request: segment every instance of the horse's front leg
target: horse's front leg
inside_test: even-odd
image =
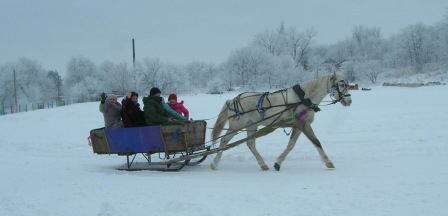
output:
[[[255,138],[247,141],[247,145],[255,157],[259,165],[263,171],[265,171],[269,170],[269,168],[266,164],[264,160],[257,150],[256,147],[256,145]],[[247,135],[248,137],[256,133],[256,127],[250,127],[252,128],[247,128]]]
[[[274,166],[274,167],[278,172],[280,169],[281,165],[286,158],[289,153],[294,147],[297,140],[301,132],[302,131],[297,128],[293,128],[293,130],[289,141],[287,147],[278,157],[276,162]]]
[[[314,145],[318,151],[320,155],[322,161],[326,164],[327,168],[333,169],[334,168],[335,168],[333,164],[328,157],[324,151],[322,146],[320,142],[317,138],[314,132],[311,127],[311,125],[306,125],[304,128],[303,132],[306,136]]]

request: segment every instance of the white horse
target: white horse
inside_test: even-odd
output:
[[[274,168],[279,171],[282,163],[288,154],[294,147],[299,135],[303,132],[306,136],[314,145],[317,149],[323,162],[326,164],[327,168],[334,168],[334,166],[324,151],[320,142],[312,130],[311,125],[314,119],[315,112],[320,110],[317,105],[323,100],[328,93],[333,98],[333,103],[341,102],[342,106],[350,106],[352,101],[348,90],[349,86],[345,83],[341,74],[335,72],[303,83],[286,89],[271,93],[243,93],[239,95],[232,100],[228,100],[224,105],[217,119],[212,132],[212,139],[215,144],[220,137],[220,148],[224,148],[233,137],[241,130],[246,129],[248,137],[256,136],[247,140],[247,145],[255,157],[262,170],[270,170],[257,150],[255,144],[255,138],[268,134],[280,127],[292,127],[292,133],[286,149],[277,158]],[[211,164],[211,169],[216,170],[219,162],[222,156],[223,151],[219,151]],[[219,137],[227,121],[229,121],[229,126],[226,135]],[[259,125],[265,126],[262,134],[255,134]]]

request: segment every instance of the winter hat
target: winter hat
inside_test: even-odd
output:
[[[117,96],[114,94],[108,94],[107,97],[107,99],[117,99]]]
[[[131,92],[131,98],[135,96],[138,97],[138,93],[134,92]]]
[[[158,93],[161,93],[160,89],[159,89],[155,87],[153,87],[150,91],[150,95],[154,95]]]
[[[168,101],[172,100],[170,99],[175,99],[173,100],[177,101],[177,95],[173,93],[174,94],[170,94],[168,98]]]

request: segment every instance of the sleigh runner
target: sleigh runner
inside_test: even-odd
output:
[[[205,160],[206,156],[203,156],[195,161],[191,161],[191,159],[181,160],[174,163],[166,164],[165,161],[174,158],[185,156],[204,151],[208,151],[210,147],[205,146],[205,136],[206,122],[202,120],[198,121],[193,121],[189,123],[182,123],[170,125],[127,128],[115,128],[111,129],[99,128],[90,131],[89,139],[94,153],[99,154],[115,154],[126,157],[126,164],[116,169],[121,170],[128,170],[126,171],[141,170],[174,171],[178,171],[187,165],[196,165]],[[157,154],[160,161],[151,161],[151,155]],[[144,162],[136,162],[135,160],[138,155],[144,158]]]

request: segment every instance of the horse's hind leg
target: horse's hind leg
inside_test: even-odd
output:
[[[289,153],[294,147],[299,136],[301,132],[302,131],[297,128],[293,128],[293,130],[289,141],[287,147],[277,158],[277,160],[274,166],[274,167],[278,172],[280,169],[281,165],[286,158]]]
[[[255,157],[262,170],[265,171],[269,170],[269,168],[266,164],[264,160],[257,150],[256,147],[256,145],[255,138],[247,141],[247,145]],[[257,132],[256,131],[257,127],[249,127],[251,128],[247,128],[247,135],[248,137],[252,135]]]
[[[314,145],[318,151],[320,155],[322,161],[326,164],[327,168],[335,168],[333,164],[328,157],[324,151],[322,146],[320,142],[315,135],[315,134],[310,125],[306,125],[304,128],[303,132],[307,137]]]
[[[236,132],[232,130],[228,130],[226,134],[221,138],[219,148],[221,148],[225,147],[228,143],[236,134]],[[222,156],[223,151],[219,151],[216,155],[213,161],[210,166],[212,170],[216,170],[220,160]]]

